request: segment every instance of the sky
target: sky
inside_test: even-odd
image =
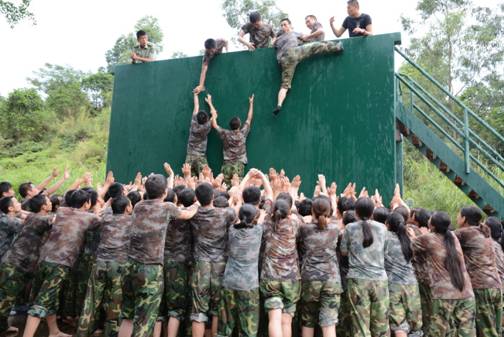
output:
[[[119,36],[133,32],[136,21],[147,15],[158,17],[164,36],[164,51],[156,58],[167,59],[177,50],[189,55],[198,55],[203,46],[203,41],[209,37],[230,39],[238,33],[229,27],[223,15],[222,6],[223,0],[189,0],[177,1],[145,0],[139,1],[119,0],[32,0],[31,10],[36,18],[36,26],[27,19],[12,29],[0,16],[0,36],[4,45],[0,63],[0,96],[6,96],[15,88],[30,87],[27,78],[46,63],[68,66],[84,71],[95,71],[100,67],[105,66],[105,52],[112,47]],[[276,0],[277,6],[289,15],[295,30],[303,32],[308,32],[303,19],[308,14],[315,14],[326,29],[326,39],[334,39],[329,24],[329,18],[334,15],[337,23],[342,23],[346,15],[346,0],[331,1],[326,0],[295,1],[291,0]],[[417,0],[390,1],[360,0],[361,12],[372,15],[374,34],[397,32],[401,32],[400,15],[413,16]],[[407,43],[407,35],[402,34],[403,43]],[[497,2],[497,0],[477,0],[481,2]]]

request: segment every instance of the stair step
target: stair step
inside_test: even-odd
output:
[[[481,199],[481,198],[478,193],[473,190],[471,190],[468,194],[469,198],[474,201],[474,200],[478,200]]]
[[[440,170],[444,173],[446,174],[447,173],[450,171],[448,165],[445,163],[441,161],[441,163],[439,165],[439,170]]]
[[[458,186],[458,187],[462,186],[462,185],[464,182],[462,178],[458,176],[456,176],[454,180],[453,179],[454,184]]]

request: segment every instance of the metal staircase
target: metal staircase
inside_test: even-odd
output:
[[[504,148],[504,137],[447,90],[396,46],[395,51],[417,72],[418,76],[413,77],[403,73],[396,73],[396,115],[398,131],[404,136],[430,161],[447,177],[488,215],[504,217],[504,155],[488,143],[503,144],[498,148]]]

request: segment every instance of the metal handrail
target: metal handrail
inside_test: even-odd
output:
[[[421,67],[396,46],[394,48],[396,52],[400,55],[430,81],[435,85],[454,101],[464,110],[464,113],[467,113],[473,117],[482,125],[486,128],[497,137],[500,141],[504,142],[504,136],[501,135],[486,122],[469,108],[461,101],[447,90],[435,79],[431,76]]]

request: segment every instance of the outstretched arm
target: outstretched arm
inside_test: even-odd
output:
[[[194,93],[199,94],[200,92],[205,90],[206,72],[207,74],[208,66],[208,62],[203,62],[201,70],[199,84],[193,91]]]
[[[250,125],[252,121],[253,115],[254,98],[254,94],[251,94],[253,95],[249,97],[249,108],[246,122]]]
[[[193,114],[194,115],[196,115],[198,113],[199,109],[199,98],[197,93],[195,92],[193,92],[194,105]]]
[[[330,19],[330,25],[333,32],[335,36],[339,38],[345,31],[346,29],[344,27],[336,28],[334,23],[336,18],[332,17]]]
[[[57,169],[55,167],[52,171],[50,176],[48,177],[43,181],[37,185],[37,189],[40,190],[42,190],[46,188],[51,182],[53,180],[60,175]]]
[[[52,186],[46,190],[47,194],[47,195],[51,195],[59,190],[60,187],[69,179],[70,175],[68,168],[66,168],[64,172],[64,174],[62,178]]]
[[[212,97],[209,93],[205,99],[210,108],[211,120],[212,127],[215,129],[219,129],[219,125],[217,123],[217,118],[218,116],[217,111],[214,106],[212,101]]]
[[[242,30],[240,30],[238,37],[238,41],[244,45],[251,51],[255,50],[255,48],[254,44],[247,41],[246,41],[244,37],[246,33]]]

